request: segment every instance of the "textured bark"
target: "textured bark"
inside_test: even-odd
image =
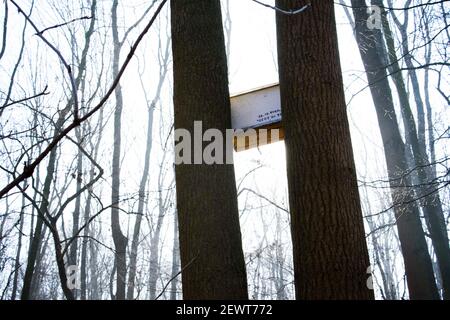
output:
[[[247,299],[247,284],[244,257],[242,248],[234,170],[232,165],[189,165],[183,164],[176,166],[177,202],[179,221],[181,263],[183,270],[182,276],[183,294],[185,299]],[[199,120],[203,121],[203,129],[216,128],[225,135],[225,130],[231,127],[231,121],[226,56],[219,0],[171,0],[171,6],[173,65],[174,63],[174,89],[175,129],[184,128],[193,134],[194,121]]]
[[[309,9],[300,14],[294,15],[277,14],[277,25],[280,81],[283,121],[286,133],[286,150],[292,237],[296,292],[296,299],[373,299],[373,293],[367,286],[367,270],[370,265],[365,237],[348,121],[339,56],[334,13],[334,5],[332,1],[313,1]],[[277,0],[277,6],[286,9],[294,9],[311,2],[309,1]]]
[[[414,193],[406,186],[411,185],[410,176],[404,174],[408,171],[406,147],[400,134],[391,91],[384,62],[377,49],[377,39],[380,39],[380,31],[376,29],[371,30],[366,26],[369,17],[365,0],[352,0],[353,12],[355,18],[356,36],[360,52],[366,72],[375,106],[385,153],[386,161],[392,196],[395,207],[394,208],[405,267],[410,297],[412,299],[439,299],[430,256],[424,234],[418,208],[415,203]]]

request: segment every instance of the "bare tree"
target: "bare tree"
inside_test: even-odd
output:
[[[341,73],[333,2],[316,1],[307,9],[298,14],[277,13],[277,26],[279,61],[281,100],[283,119],[286,134],[285,138],[295,277],[297,299],[373,299],[373,294],[367,286],[367,270],[370,265],[364,234],[363,220],[357,183]],[[306,1],[277,0],[276,6],[293,13],[297,7],[308,5]]]
[[[403,254],[410,295],[410,299],[439,299],[430,256],[424,234],[418,209],[415,203],[415,198],[408,187],[411,183],[411,179],[408,173],[408,166],[405,144],[402,140],[398,126],[392,95],[384,63],[377,50],[377,45],[381,40],[381,31],[376,29],[369,29],[367,22],[369,17],[365,0],[352,0],[353,12],[355,18],[356,36],[360,52],[366,71],[377,114],[384,147],[385,155],[389,178],[389,183],[391,187],[397,226]]]
[[[180,247],[182,271],[183,297],[187,299],[247,299],[246,273],[241,241],[234,171],[232,165],[195,165],[181,164],[176,167],[177,208],[179,217]],[[172,44],[174,71],[174,89],[175,129],[182,128],[188,130],[193,136],[194,120],[201,120],[204,129],[213,128],[220,129],[225,136],[225,130],[230,127],[231,121],[226,56],[223,32],[220,2],[216,0],[186,1],[175,0],[171,2]]]

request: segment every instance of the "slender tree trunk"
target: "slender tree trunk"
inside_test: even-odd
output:
[[[90,292],[89,299],[92,300],[98,300],[102,298],[101,291],[99,285],[99,280],[101,279],[98,279],[99,274],[98,269],[98,260],[97,256],[98,252],[97,248],[95,246],[93,241],[89,241],[89,253],[90,261],[89,266],[90,266],[89,270],[90,274],[89,291]],[[90,233],[92,233],[92,229],[90,229]]]
[[[77,234],[80,227],[81,200],[81,190],[83,186],[83,155],[81,150],[79,149],[77,157],[76,183],[76,192],[78,195],[75,201],[75,206],[72,217],[73,217],[72,226],[72,236],[75,236]],[[76,237],[73,241],[71,245],[69,250],[68,263],[69,266],[77,266],[78,244],[78,238]],[[82,142],[80,132],[80,128],[77,128],[77,141],[81,146]],[[76,298],[77,293],[75,289],[73,291],[73,296]]]
[[[83,238],[81,250],[80,273],[80,296],[81,300],[86,300],[88,296],[87,282],[88,280],[88,271],[89,271],[93,274],[94,270],[88,270],[88,239],[91,229],[89,224],[87,224],[83,231]],[[94,161],[97,161],[99,149],[101,141],[103,134],[103,108],[99,114],[98,126],[99,129],[97,141],[95,143],[91,143],[91,150],[93,150],[93,157]],[[91,215],[92,191],[93,193],[92,187],[88,190],[89,192],[86,201],[84,215],[84,223],[88,223]],[[93,163],[89,175],[89,181],[93,181],[95,174],[96,169]]]
[[[80,274],[80,300],[87,300],[87,289],[88,271],[93,271],[88,269],[88,239],[90,232],[90,224],[88,224],[91,214],[92,192],[93,192],[92,188],[89,188],[89,192],[86,201],[83,220],[86,226],[83,230],[83,239],[81,249]],[[98,152],[99,148],[103,130],[101,128],[99,134],[96,144],[92,149],[94,154],[93,159],[97,162]],[[95,174],[95,167],[93,164],[89,174],[89,181],[93,181]],[[103,111],[100,111],[99,120],[99,127],[102,128],[103,126]]]
[[[50,229],[53,239],[55,247],[55,255],[61,287],[64,295],[67,300],[74,300],[75,298],[73,291],[68,287],[68,280],[65,267],[64,257],[62,253],[62,247],[60,238],[57,229],[56,224],[53,223],[49,229]]]
[[[176,166],[177,200],[179,222],[183,293],[184,299],[248,299],[244,256],[242,248],[234,170],[232,165],[194,165],[183,164]],[[226,129],[231,127],[231,121],[226,56],[220,6],[220,0],[171,0],[172,43],[174,72],[175,129],[186,129],[193,135],[194,121],[201,120],[204,130],[214,128],[220,130],[225,137]]]
[[[43,227],[44,223],[42,218],[38,214],[36,218],[36,224],[32,239],[28,253],[27,265],[24,277],[21,298],[23,300],[29,300],[31,297],[31,290],[37,255],[39,251],[42,238]],[[41,204],[39,210],[44,213],[47,212],[49,204],[48,200],[50,195],[50,190],[56,166],[57,149],[56,148],[51,151],[47,168],[47,173],[42,194]],[[57,126],[63,123],[63,117],[60,117]],[[58,132],[58,129],[54,130]]]
[[[367,286],[367,270],[370,265],[364,229],[351,142],[339,56],[334,13],[334,5],[332,1],[313,1],[309,9],[300,14],[292,15],[277,14],[277,25],[280,81],[283,121],[286,133],[286,150],[295,278],[297,299],[373,299],[373,294]],[[305,5],[310,1],[277,0],[276,5],[281,8],[292,9]]]
[[[83,231],[83,238],[81,248],[80,274],[80,300],[87,300],[87,280],[88,276],[87,261],[87,256],[88,252],[87,250],[89,230],[90,226],[88,224]],[[89,220],[90,216],[91,206],[91,200],[92,198],[89,194],[86,202],[84,214],[84,218],[85,224]]]
[[[179,252],[178,229],[178,222],[177,213],[174,214],[173,241],[172,262],[171,275],[171,279],[173,279],[171,283],[170,296],[170,300],[177,300],[177,289],[178,279],[177,275],[179,271],[180,268],[179,263],[179,256],[180,252]]]
[[[24,220],[25,219],[24,215],[25,207],[25,196],[22,196],[22,203],[20,215],[19,232],[19,234],[17,246],[16,257],[14,267],[14,274],[12,291],[11,300],[16,300],[18,285],[18,279],[20,272],[21,265],[20,262],[20,258],[22,246],[22,240]],[[25,184],[24,182],[24,186],[25,188]]]
[[[430,69],[426,67],[424,78],[425,100],[427,116],[428,137],[428,141],[431,167],[430,166],[431,173],[431,177],[434,181],[437,175],[436,164],[435,138],[434,135],[433,110],[430,99],[430,88],[429,77]],[[430,65],[432,56],[433,49],[433,45],[431,39],[428,21],[425,21],[425,38],[427,43],[428,43],[425,63]]]
[[[27,265],[24,278],[24,283],[21,295],[21,300],[29,300],[31,297],[31,291],[36,260],[42,238],[43,221],[38,214],[36,224],[32,239],[30,243]],[[48,211],[49,203],[50,190],[56,167],[57,159],[57,147],[50,152],[46,177],[44,183],[40,208],[39,207],[40,212],[45,213]],[[95,18],[93,13],[89,31],[85,34],[86,42],[82,53],[82,57],[77,77],[75,81],[77,89],[86,69],[86,60],[87,54],[90,44],[90,38],[93,32],[93,29]],[[71,109],[71,102],[69,101],[68,105],[62,110],[61,110],[55,125],[54,136],[57,135],[63,126],[67,115]],[[91,7],[91,13],[95,12],[96,4],[97,0],[93,0]]]
[[[127,299],[131,300],[134,299],[134,295],[137,260],[137,254],[142,218],[144,214],[144,208],[146,201],[146,187],[149,175],[150,163],[150,157],[152,146],[153,117],[154,110],[154,106],[150,105],[148,109],[146,150],[144,160],[144,167],[140,184],[139,191],[138,211],[137,212],[133,235],[130,256],[130,269],[128,283]]]
[[[125,300],[126,280],[127,267],[126,266],[126,251],[128,239],[124,235],[121,230],[119,210],[120,192],[120,171],[121,149],[121,121],[123,106],[123,102],[122,89],[120,84],[118,84],[115,91],[116,105],[114,116],[114,141],[112,165],[112,188],[111,197],[112,201],[111,214],[111,225],[112,233],[115,249],[115,258],[117,270],[116,289],[115,299],[120,300]],[[118,33],[117,14],[118,0],[114,0],[112,7],[112,26],[114,46],[113,55],[113,78],[116,77],[119,71],[119,64],[121,44],[120,43]]]
[[[156,297],[156,285],[159,278],[160,272],[159,251],[160,235],[165,215],[166,207],[163,205],[162,194],[161,190],[163,187],[160,179],[159,188],[159,214],[157,220],[155,229],[150,242],[150,254],[149,277],[150,300],[154,300]]]
[[[159,100],[163,85],[166,78],[170,48],[170,42],[168,42],[164,52],[161,53],[163,57],[160,63],[160,77],[154,100],[148,105],[147,133],[146,150],[144,158],[144,168],[141,179],[139,190],[139,195],[138,210],[135,223],[132,242],[130,258],[130,271],[128,281],[127,299],[131,300],[134,298],[135,278],[136,276],[137,254],[142,218],[144,215],[144,207],[146,203],[146,187],[148,182],[150,166],[150,158],[152,146],[153,117],[157,101]],[[141,77],[141,82],[143,89],[145,88]],[[147,95],[144,89],[144,94],[147,102]],[[158,50],[163,50],[160,46]]]
[[[430,256],[427,246],[418,209],[415,203],[415,198],[411,189],[407,187],[411,182],[410,177],[405,174],[407,170],[406,147],[402,140],[399,130],[391,92],[384,63],[377,50],[377,41],[379,37],[380,30],[368,28],[367,23],[369,17],[365,0],[352,0],[353,12],[355,18],[356,36],[363,62],[366,70],[369,83],[376,110],[385,152],[386,161],[397,223],[397,227],[401,244],[409,290],[411,299],[439,299]]]
[[[424,102],[423,102],[417,74],[412,61],[412,56],[409,50],[407,30],[408,20],[408,12],[405,12],[405,21],[402,25],[397,18],[393,18],[401,32],[403,55],[411,82],[417,109],[418,126],[416,131],[415,119],[410,106],[408,94],[405,86],[396,54],[393,36],[389,24],[384,14],[384,30],[389,50],[390,63],[392,64],[391,72],[398,91],[402,108],[408,110],[404,112],[405,124],[405,129],[409,137],[409,141],[413,155],[413,163],[412,168],[416,168],[419,187],[416,187],[416,192],[420,200],[435,251],[442,280],[443,295],[446,300],[450,299],[450,251],[449,240],[441,199],[438,191],[436,191],[436,186],[432,183],[435,176],[433,172],[433,164],[429,162],[426,145],[425,120]],[[379,5],[383,5],[382,0],[375,0]]]

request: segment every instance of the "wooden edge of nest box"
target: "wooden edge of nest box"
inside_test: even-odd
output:
[[[272,143],[272,130],[279,130],[279,138],[273,142],[283,141],[285,137],[285,132],[281,122],[277,122],[272,124],[256,128],[252,128],[256,131],[256,140],[254,137],[247,134],[248,130],[244,130],[244,135],[238,136],[234,136],[233,140],[234,148],[236,152],[246,151],[255,148],[270,144]],[[260,136],[260,130],[264,130],[263,129],[267,130],[267,141],[261,141]],[[238,141],[242,141],[242,139],[245,139],[245,147],[238,150]],[[244,145],[241,142],[240,146]]]

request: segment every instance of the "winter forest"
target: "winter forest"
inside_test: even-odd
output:
[[[450,0],[107,0],[0,0],[0,300],[167,300],[194,299],[307,300],[450,300]],[[232,153],[233,163],[176,164],[181,131],[194,137],[194,121],[202,121],[203,129],[213,128],[221,134],[231,127],[230,98],[233,94],[276,83],[280,87],[283,140]],[[212,139],[202,140],[200,148],[208,146]],[[213,154],[223,154],[224,149],[217,147]]]

